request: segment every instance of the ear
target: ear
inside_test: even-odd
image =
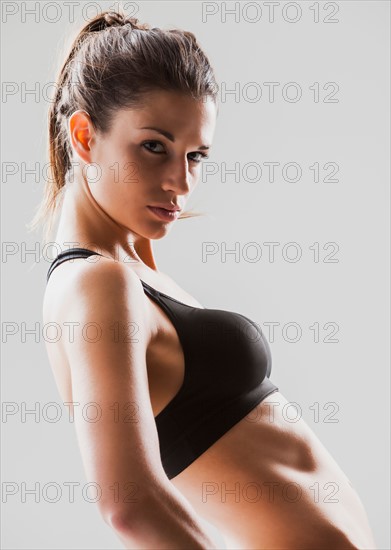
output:
[[[69,135],[72,147],[78,157],[88,164],[92,162],[91,157],[91,147],[94,137],[94,129],[89,114],[83,110],[76,110],[69,119],[68,124]]]

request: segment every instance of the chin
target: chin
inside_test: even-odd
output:
[[[146,225],[144,225],[139,231],[135,228],[129,230],[132,231],[136,234],[144,238],[148,239],[157,240],[163,238],[170,231],[172,226],[172,222],[168,223],[161,222],[153,225],[149,223]]]
[[[159,229],[154,231],[155,232],[151,232],[151,234],[148,238],[156,240],[160,239],[167,235],[170,232],[171,228],[169,224],[166,225],[168,226],[163,226]]]

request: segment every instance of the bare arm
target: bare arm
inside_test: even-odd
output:
[[[149,326],[142,287],[137,276],[124,265],[103,261],[93,266],[87,265],[81,267],[68,283],[64,297],[62,318],[75,323],[74,341],[63,341],[64,350],[70,365],[73,401],[80,404],[74,407],[75,426],[87,479],[91,482],[95,482],[101,491],[98,506],[102,517],[115,531],[127,548],[167,548],[178,549],[218,548],[202,526],[202,521],[190,504],[168,479],[161,463],[158,436],[150,400],[146,363],[146,353],[149,337]]]
[[[126,548],[131,549],[186,549],[214,549],[221,548],[221,542],[206,532],[203,527],[200,519],[193,508],[183,496],[171,483],[169,487],[162,487],[158,499],[151,499],[149,506],[147,505],[142,516],[132,524],[125,516],[113,520],[113,527]]]

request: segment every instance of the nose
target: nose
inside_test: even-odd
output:
[[[190,181],[189,167],[188,160],[184,159],[185,160],[178,160],[172,163],[171,163],[163,177],[162,188],[166,191],[172,191],[178,195],[185,195],[189,193],[191,188]]]

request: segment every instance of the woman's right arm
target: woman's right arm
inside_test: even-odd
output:
[[[87,479],[97,484],[101,492],[98,507],[103,518],[115,531],[127,548],[218,548],[202,526],[201,520],[191,505],[169,480],[161,463],[158,436],[150,399],[146,363],[146,352],[150,332],[143,289],[136,274],[122,264],[104,261],[79,267],[67,283],[61,313],[62,319],[74,323],[74,338],[62,342],[70,366],[76,431]]]

